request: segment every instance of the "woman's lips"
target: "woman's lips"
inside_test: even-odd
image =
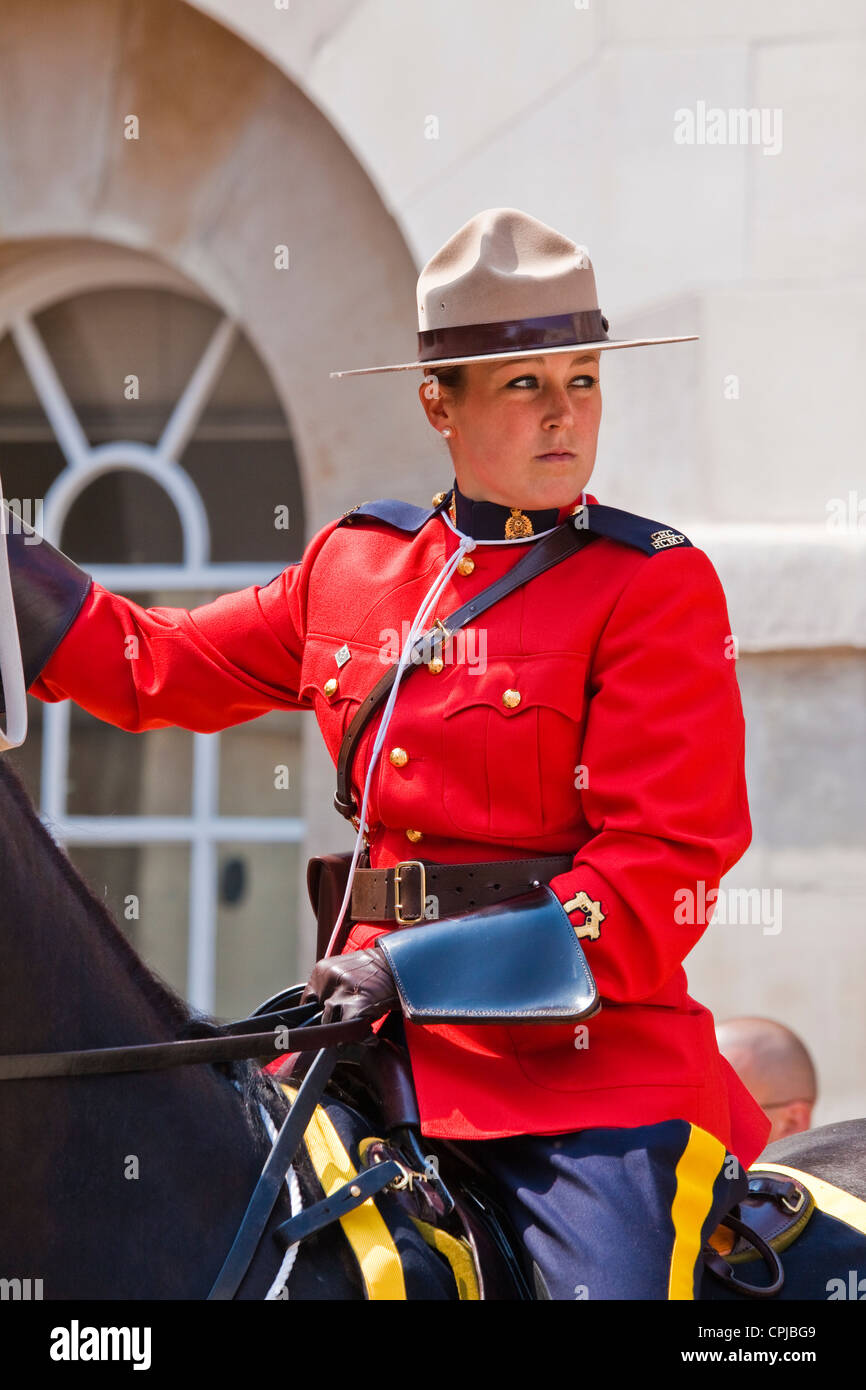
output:
[[[555,451],[536,456],[539,458],[552,461],[564,461],[576,456],[570,451]]]

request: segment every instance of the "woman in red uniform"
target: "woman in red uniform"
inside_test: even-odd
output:
[[[394,876],[418,890],[422,865],[440,874],[427,917],[514,900],[535,886],[546,903],[526,919],[526,972],[531,974],[551,904],[578,932],[601,999],[601,1011],[579,1027],[546,1023],[405,1025],[424,1133],[465,1144],[498,1180],[540,1295],[555,1298],[692,1298],[701,1243],[745,1191],[744,1169],[762,1149],[770,1123],[718,1053],[711,1014],[688,996],[682,962],[705,928],[700,907],[750,843],[743,765],[744,730],[724,594],[709,559],[674,527],[600,505],[588,492],[601,414],[600,364],[603,351],[676,339],[611,340],[586,250],[516,209],[491,209],[471,220],[429,261],[418,282],[418,361],[369,371],[422,368],[421,405],[450,448],[455,479],[427,511],[398,502],[365,503],[320,530],[298,563],[272,581],[192,610],[144,609],[97,586],[49,546],[10,546],[25,666],[34,693],[49,701],[68,697],[120,727],[218,730],[273,708],[313,708],[335,763],[352,719],[388,666],[401,659],[388,699],[357,741],[345,814],[355,814],[359,838],[344,909],[355,922],[339,954],[317,963],[308,988],[331,1009],[378,1018],[400,1004],[390,967],[376,940],[401,928]],[[506,575],[546,535],[577,524],[593,541],[495,603],[416,670],[408,670],[413,640]],[[370,866],[357,866],[363,836]]]

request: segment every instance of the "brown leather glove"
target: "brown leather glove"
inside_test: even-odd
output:
[[[381,951],[374,947],[321,960],[315,965],[301,1000],[303,1004],[315,998],[324,1005],[322,1023],[366,1019],[375,1020],[396,1007],[400,1001],[388,962]]]

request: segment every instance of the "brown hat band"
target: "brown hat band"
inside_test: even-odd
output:
[[[587,310],[566,314],[491,323],[454,326],[418,332],[418,362],[457,357],[470,357],[490,353],[507,352],[524,348],[542,351],[546,348],[564,347],[608,340],[608,321],[599,310]]]

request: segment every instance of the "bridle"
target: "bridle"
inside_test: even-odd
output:
[[[208,1300],[232,1300],[250,1266],[306,1130],[337,1062],[337,1046],[371,1037],[371,1025],[367,1020],[322,1024],[319,1001],[300,1004],[301,985],[270,998],[250,1017],[223,1025],[203,1024],[209,1035],[134,1046],[0,1056],[0,1081],[148,1071],[186,1065],[221,1063],[259,1058],[270,1053],[317,1052],[275,1139],[230,1250],[208,1296]],[[25,683],[6,540],[7,520],[13,515],[5,503],[0,479],[0,677],[6,710],[5,728],[0,728],[0,754],[24,743],[28,727]],[[362,1170],[351,1183],[283,1223],[273,1233],[286,1247],[341,1217],[385,1187],[406,1181],[407,1170],[392,1159]]]

